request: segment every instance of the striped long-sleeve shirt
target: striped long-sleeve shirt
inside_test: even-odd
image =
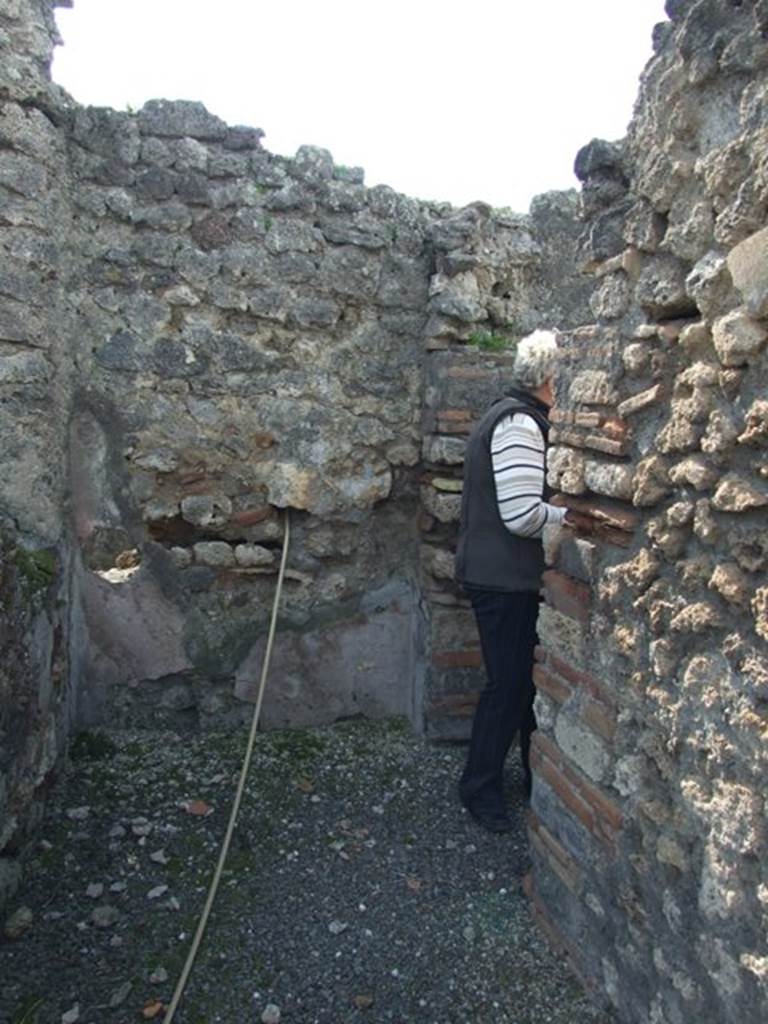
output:
[[[536,422],[525,413],[516,413],[500,420],[493,432],[491,440],[491,455],[499,514],[507,529],[516,535],[540,539],[545,523],[562,523],[566,510],[543,501],[545,466],[545,450],[543,436]]]

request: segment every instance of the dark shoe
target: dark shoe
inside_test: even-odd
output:
[[[462,803],[477,823],[490,832],[501,834],[511,831],[513,827],[512,821],[504,809],[477,805],[462,799]]]

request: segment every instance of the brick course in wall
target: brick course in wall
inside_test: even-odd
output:
[[[768,665],[760,595],[766,579],[764,440],[758,441],[751,425],[764,414],[768,264],[762,256],[768,194],[764,168],[768,53],[764,5],[712,1],[667,4],[671,19],[656,32],[657,54],[646,69],[629,137],[619,146],[594,140],[576,158],[582,193],[584,267],[595,276],[591,323],[571,333],[553,418],[550,478],[568,506],[589,517],[592,527],[580,535],[550,539],[536,666],[538,731],[533,742],[534,788],[529,828],[533,866],[527,885],[537,920],[587,984],[609,1001],[626,1024],[759,1021],[768,1015],[765,792],[765,717],[761,712]],[[612,224],[611,251],[600,242],[607,222]]]
[[[588,287],[576,264],[578,224],[573,192],[539,197],[528,216],[500,215],[478,203],[449,217],[450,232],[441,225],[435,228],[436,273],[432,282],[430,307],[442,312],[427,318],[423,455],[429,471],[422,479],[422,572],[424,592],[431,615],[462,623],[454,631],[431,630],[432,657],[427,682],[426,726],[428,735],[440,739],[465,739],[468,735],[477,695],[483,684],[482,658],[473,621],[467,627],[468,601],[453,581],[453,563],[460,506],[463,442],[488,404],[505,393],[508,386],[516,340],[539,326],[556,326],[567,329],[586,316]],[[479,271],[452,276],[449,269],[468,253]],[[526,275],[510,279],[509,251],[525,264]],[[476,298],[470,311],[462,307],[458,299],[469,290]],[[560,277],[551,273],[557,259]],[[456,249],[444,249],[448,241]]]

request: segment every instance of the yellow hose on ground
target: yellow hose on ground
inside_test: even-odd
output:
[[[203,910],[186,961],[162,1024],[171,1024],[195,960],[217,892],[231,841],[243,793],[252,755],[271,656],[288,551],[290,532],[289,511],[285,509],[284,534],[281,560],[261,676],[246,749],[237,788],[224,839]]]

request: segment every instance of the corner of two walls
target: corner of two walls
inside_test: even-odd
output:
[[[1,627],[9,651],[4,708],[15,737],[3,758],[3,851],[15,856],[41,807],[37,799],[65,750],[69,726],[150,722],[179,728],[239,722],[248,715],[275,584],[284,509],[291,509],[293,543],[264,724],[313,724],[352,714],[402,714],[437,737],[458,735],[450,704],[455,694],[476,682],[444,652],[466,628],[466,611],[446,575],[455,518],[461,438],[476,410],[503,385],[505,363],[469,343],[475,335],[519,333],[572,316],[574,291],[552,291],[547,275],[561,279],[561,253],[572,249],[574,195],[541,197],[529,218],[475,204],[464,211],[408,199],[385,187],[364,188],[361,170],[336,167],[327,151],[304,146],[291,161],[263,150],[258,129],[227,126],[197,103],[152,101],[138,115],[76,106],[49,82],[48,70],[55,31],[50,4],[27,0],[3,12],[7,40],[0,162],[4,207],[2,328],[4,577],[13,595]]]
[[[6,8],[0,172],[4,203],[2,331],[4,578],[13,595],[1,626],[8,651],[4,708],[16,740],[3,752],[3,851],[15,858],[42,805],[38,799],[65,749],[69,729],[104,722],[163,722],[175,728],[238,722],[248,715],[276,578],[284,509],[291,509],[293,536],[280,633],[264,718],[266,725],[316,723],[355,713],[404,715],[439,738],[463,735],[469,721],[454,711],[479,682],[477,651],[455,655],[456,642],[475,647],[461,598],[449,580],[463,438],[474,415],[504,384],[505,362],[472,343],[494,334],[519,335],[541,323],[578,323],[586,288],[568,279],[575,227],[573,194],[541,196],[527,218],[475,204],[463,211],[408,199],[385,187],[366,189],[361,170],[336,167],[327,151],[304,146],[292,161],[264,151],[259,129],[227,126],[197,103],[152,101],[137,115],[77,106],[50,82],[49,65],[56,32],[49,0],[22,0]],[[18,875],[15,859],[8,861],[9,888]]]
[[[657,29],[658,52],[644,73],[634,119],[624,144],[590,143],[577,157],[585,219],[584,261],[595,277],[591,322],[571,335],[550,455],[550,480],[593,525],[589,533],[552,539],[536,668],[538,729],[533,748],[535,779],[529,829],[534,869],[526,882],[538,920],[585,980],[626,1022],[731,1024],[764,1019],[768,1010],[768,859],[766,855],[766,686],[768,682],[768,469],[768,351],[768,13],[764,5],[705,1],[668,4],[672,21]]]
[[[537,196],[528,215],[493,210],[480,202],[455,212],[434,227],[432,237],[437,271],[431,281],[425,340],[427,355],[424,406],[424,436],[420,518],[423,597],[430,619],[430,661],[425,699],[426,734],[438,740],[466,740],[484,675],[475,622],[469,603],[454,581],[454,557],[461,502],[463,456],[468,433],[485,408],[508,388],[515,341],[538,327],[552,327],[567,332],[587,317],[590,280],[579,274],[575,264],[576,242],[580,229],[575,191]]]
[[[242,720],[257,677],[282,538],[282,508],[293,509],[290,567],[264,720],[267,725],[317,723],[356,713],[401,714],[444,739],[466,731],[466,721],[451,722],[450,697],[470,682],[444,650],[467,632],[466,609],[447,575],[458,500],[462,437],[479,405],[503,387],[505,364],[471,343],[498,331],[520,335],[540,322],[575,322],[585,314],[586,285],[563,274],[575,237],[575,193],[541,197],[527,218],[476,204],[461,211],[407,199],[384,187],[365,189],[360,171],[335,167],[328,152],[304,146],[293,161],[266,153],[256,129],[230,128],[196,104],[156,101],[135,115],[93,109],[76,111],[69,145],[81,266],[76,296],[80,326],[78,393],[71,445],[74,524],[83,557],[77,583],[83,606],[80,719],[98,721],[109,707],[118,720],[221,723]],[[428,579],[425,601],[419,574],[420,554]]]

